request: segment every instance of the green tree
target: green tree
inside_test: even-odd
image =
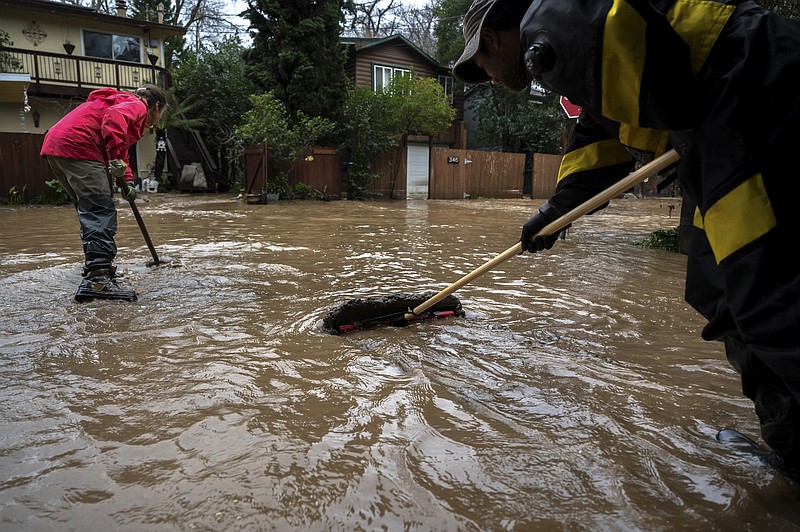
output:
[[[235,132],[235,128],[241,124],[244,115],[251,107],[249,96],[256,93],[255,85],[249,77],[244,59],[245,50],[238,38],[232,37],[213,44],[208,48],[198,52],[187,50],[172,74],[178,101],[189,100],[196,102],[189,115],[204,118],[204,123],[199,129],[210,151],[214,156],[226,185],[237,188],[243,180],[242,140]]]
[[[521,142],[522,151],[549,154],[562,154],[565,140],[574,123],[574,119],[568,118],[558,103],[559,95],[552,93],[548,93],[544,102],[536,102],[528,100],[521,102],[518,114],[517,124],[515,128]]]
[[[373,169],[373,163],[379,156],[396,147],[399,140],[392,133],[390,121],[391,110],[388,99],[382,92],[374,92],[370,87],[361,87],[350,92],[344,108],[343,118],[339,125],[339,133],[341,140],[339,148],[347,162],[348,188],[348,199],[358,200],[365,199],[370,182],[380,177]]]
[[[515,152],[519,150],[520,140],[515,137],[515,129],[514,124],[519,107],[524,101],[524,97],[519,93],[510,92],[503,86],[488,84],[485,98],[475,99],[470,102],[475,114],[477,130],[475,140],[497,151]]]
[[[463,26],[463,17],[471,5],[472,0],[441,0],[434,8],[434,15],[438,18],[434,28],[434,33],[436,40],[436,57],[439,63],[453,65],[464,49]]]
[[[398,148],[390,177],[390,198],[395,199],[395,187],[399,174],[402,157],[409,135],[418,135],[433,136],[444,132],[450,125],[455,115],[455,111],[449,104],[445,97],[443,88],[435,79],[416,77],[413,72],[407,75],[395,75],[388,86],[382,94],[387,99],[386,106],[390,111],[387,117],[387,129],[399,138]]]
[[[319,139],[331,134],[337,125],[324,117],[310,117],[299,111],[295,120],[295,125],[291,124],[289,113],[284,103],[276,98],[272,92],[250,96],[251,109],[246,112],[242,125],[236,128],[236,133],[249,143],[267,143],[268,159],[274,178],[270,187],[270,192],[276,192],[285,197],[292,197],[292,191],[288,186],[288,176],[295,160],[305,151],[317,145]]]
[[[560,154],[562,150],[562,138],[572,126],[572,121],[566,117],[558,103],[559,96],[552,93],[547,94],[543,103],[529,100],[527,92],[511,92],[502,86],[490,85],[486,99],[474,101],[473,106],[477,120],[478,130],[476,136],[478,141],[499,151],[512,152],[532,152]]]
[[[261,89],[270,92],[286,105],[291,121],[295,121],[301,112],[308,116],[320,116],[336,121],[346,98],[348,82],[344,68],[345,50],[340,46],[339,37],[343,21],[344,0],[252,0],[244,14],[255,31],[252,48],[247,57],[251,65],[251,74]]]

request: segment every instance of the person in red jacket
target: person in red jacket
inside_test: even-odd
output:
[[[123,177],[128,187],[121,193],[127,201],[134,201],[136,193],[135,179],[128,165],[128,149],[142,138],[146,127],[151,127],[160,120],[166,108],[166,97],[163,90],[153,85],[146,85],[131,93],[108,88],[92,91],[86,101],[71,111],[46,132],[40,156],[45,157],[54,173],[72,199],[77,212],[84,253],[83,279],[74,297],[79,302],[95,299],[113,299],[133,301],[137,299],[134,291],[122,289],[117,282],[116,268],[113,264],[117,251],[114,239],[117,227],[117,213],[112,197],[113,186],[111,178]]]

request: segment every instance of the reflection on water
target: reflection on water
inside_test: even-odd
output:
[[[140,301],[73,303],[82,257],[72,208],[2,208],[0,247],[0,525],[3,530],[540,530],[563,529],[648,530],[792,528],[800,522],[797,494],[757,460],[720,445],[713,438],[718,429],[731,426],[758,437],[756,419],[718,345],[699,341],[700,319],[682,300],[685,256],[634,247],[652,231],[678,225],[667,200],[618,200],[602,213],[581,219],[551,252],[515,257],[458,291],[467,317],[333,336],[322,332],[321,320],[331,307],[353,298],[442,289],[512,245],[537,203],[529,200],[401,202],[280,202],[268,205],[244,205],[224,196],[157,195],[139,200],[140,209],[159,254],[181,260],[181,268],[146,268],[149,254],[130,211],[120,206],[119,265]]]

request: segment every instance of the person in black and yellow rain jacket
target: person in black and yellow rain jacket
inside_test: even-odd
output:
[[[453,68],[454,76],[470,84],[490,80],[523,91],[533,80],[583,108],[569,140],[559,171],[556,191],[522,227],[522,250],[533,252],[552,247],[557,235],[533,237],[549,223],[630,173],[637,162],[646,163],[673,147],[681,154],[676,174],[688,200],[697,205],[688,252],[685,299],[709,321],[701,335],[706,340],[723,340],[728,359],[741,376],[744,394],[754,401],[764,441],[772,448],[766,459],[787,478],[800,482],[800,265],[791,252],[800,232],[800,216],[794,204],[800,197],[800,172],[795,155],[800,146],[800,22],[784,18],[749,1],[678,0],[475,0],[464,18],[465,50]],[[720,431],[720,440],[734,431]]]

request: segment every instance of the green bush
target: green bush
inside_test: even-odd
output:
[[[652,233],[646,240],[636,243],[639,247],[654,249],[660,249],[674,252],[678,252],[678,247],[679,229],[677,228],[666,230],[659,230]]]
[[[279,194],[282,199],[292,199],[294,195],[293,191],[288,182],[288,177],[286,173],[279,170],[274,177],[267,182],[267,192],[271,194]]]
[[[294,186],[294,197],[300,199],[309,199],[316,196],[314,190],[308,185],[304,183],[300,182]]]

